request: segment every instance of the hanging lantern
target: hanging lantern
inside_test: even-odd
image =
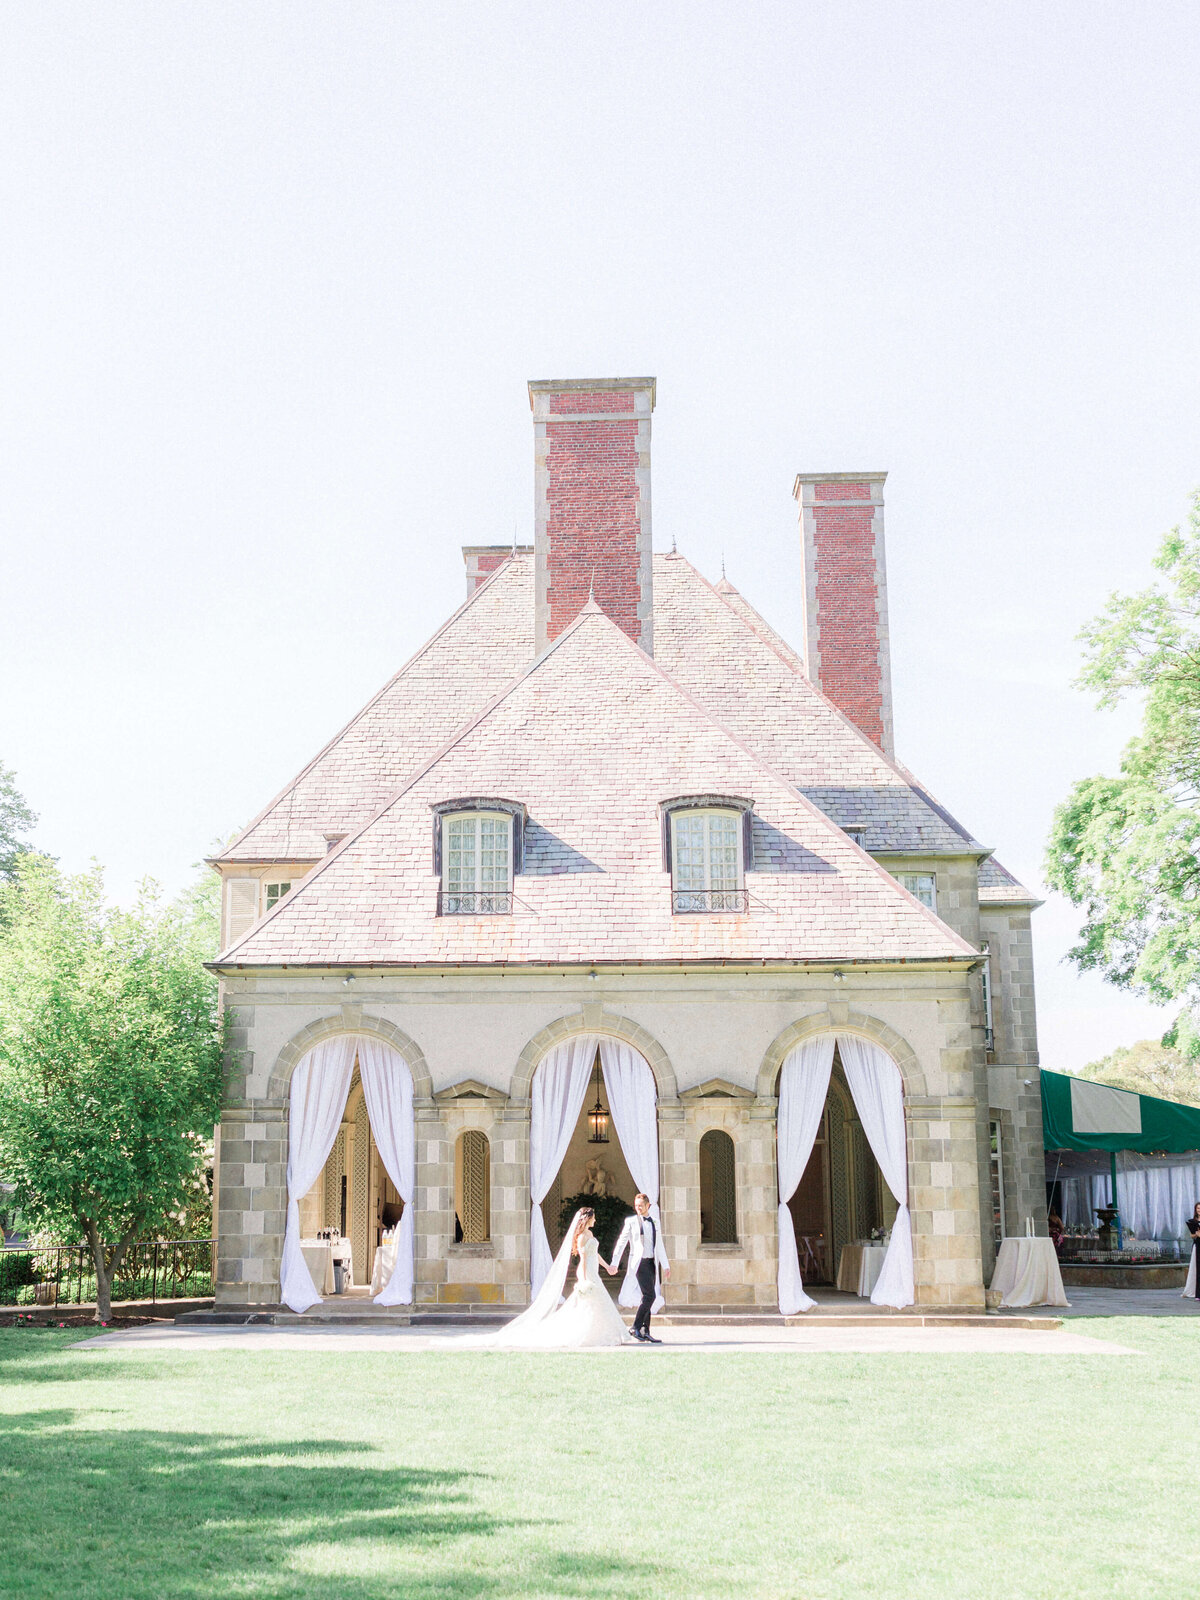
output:
[[[609,1114],[603,1105],[601,1095],[600,1067],[598,1057],[594,1072],[596,1086],[596,1103],[588,1115],[590,1129],[589,1144],[601,1144],[609,1142]]]

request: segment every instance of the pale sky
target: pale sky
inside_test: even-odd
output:
[[[0,755],[41,817],[36,841],[72,869],[99,857],[120,897],[145,873],[176,889],[213,841],[249,819],[457,605],[465,592],[460,545],[531,537],[532,436],[525,379],[651,373],[659,378],[653,452],[655,542],[731,579],[788,638],[800,643],[800,550],[791,485],[796,471],[884,469],[898,754],[1004,863],[1036,887],[1052,810],[1075,778],[1113,768],[1134,717],[1100,713],[1075,689],[1076,631],[1112,590],[1146,583],[1154,547],[1198,486],[1200,15],[1193,4],[604,4],[129,4],[6,6],[0,19],[0,464],[4,601],[0,639]],[[1076,917],[1053,899],[1035,918],[1043,1065],[1061,1070],[1162,1030],[1166,1016],[1062,965]]]

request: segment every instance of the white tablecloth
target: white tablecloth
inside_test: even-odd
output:
[[[353,1279],[351,1243],[344,1238],[334,1242],[317,1239],[301,1240],[301,1249],[317,1290],[322,1295],[332,1295],[335,1291],[334,1262],[339,1259],[344,1265],[344,1284],[347,1288]]]
[[[836,1286],[839,1290],[855,1294],[863,1298],[869,1298],[877,1282],[886,1252],[886,1246],[882,1244],[847,1244],[842,1250],[839,1259]]]
[[[1024,1307],[1041,1304],[1066,1307],[1070,1304],[1065,1295],[1058,1260],[1051,1240],[1046,1237],[1016,1237],[1002,1239],[990,1288],[1001,1293],[1001,1305],[1005,1307]]]
[[[398,1229],[389,1234],[385,1234],[375,1254],[371,1286],[372,1293],[377,1295],[385,1288],[395,1268],[399,1236]]]

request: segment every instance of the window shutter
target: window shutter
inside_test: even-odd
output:
[[[231,878],[226,881],[226,937],[224,942],[227,947],[242,937],[258,921],[260,884],[258,878]]]
[[[671,814],[670,810],[663,810],[662,818],[663,870],[669,873],[673,873],[671,827]]]
[[[743,843],[743,866],[745,871],[753,871],[754,863],[753,836],[753,819],[751,811],[743,812],[742,821]]]

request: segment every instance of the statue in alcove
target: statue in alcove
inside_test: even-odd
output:
[[[600,1198],[614,1197],[613,1176],[608,1173],[599,1157],[587,1160],[581,1192]]]

